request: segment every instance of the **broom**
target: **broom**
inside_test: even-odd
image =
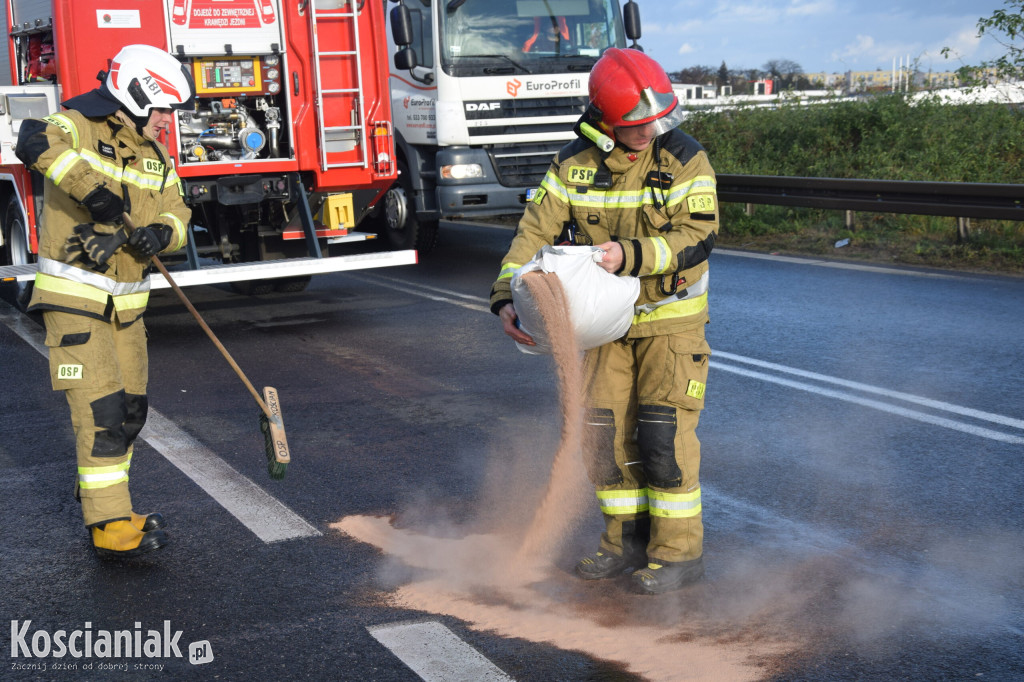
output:
[[[154,255],[151,260],[192,315],[244,384],[261,409],[259,416],[260,427],[265,439],[265,447],[269,474],[272,479],[279,480],[284,477],[290,458],[277,391],[272,387],[264,387],[262,398],[253,385],[174,280],[158,257]],[[128,215],[123,213],[124,222],[130,234],[136,228]]]

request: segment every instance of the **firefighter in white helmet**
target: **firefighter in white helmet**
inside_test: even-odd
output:
[[[704,400],[710,350],[706,341],[708,260],[719,227],[715,175],[702,145],[678,128],[683,116],[667,75],[655,61],[638,50],[611,48],[596,62],[589,79],[590,106],[576,127],[579,138],[560,149],[521,220],[490,297],[492,311],[499,315],[506,333],[519,343],[533,343],[517,326],[510,288],[511,275],[544,245],[565,242],[596,245],[605,251],[601,266],[610,273],[640,277],[642,287],[627,336],[588,352],[585,359],[588,381],[586,464],[606,525],[597,551],[579,561],[575,572],[584,579],[605,579],[631,572],[631,584],[638,593],[657,594],[678,588],[703,576],[701,497],[699,479],[700,446],[695,431]]]
[[[166,148],[156,138],[173,123],[173,109],[192,107],[194,84],[186,68],[167,52],[148,45],[128,45],[117,53],[96,89],[63,102],[65,111],[22,124],[15,152],[25,165],[45,177],[38,270],[28,310],[43,312],[53,389],[63,391],[69,404],[77,454],[76,493],[96,551],[103,557],[133,556],[159,548],[167,542],[162,515],[135,513],[128,488],[133,443],[146,421],[148,365],[144,314],[149,294],[148,262],[155,253],[183,248],[191,212],[184,203],[182,188]],[[138,228],[129,234],[121,215],[126,212]]]

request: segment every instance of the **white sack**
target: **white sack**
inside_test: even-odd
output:
[[[522,281],[522,275],[535,271],[557,274],[564,290],[579,350],[589,350],[624,336],[630,327],[634,313],[634,305],[640,293],[640,280],[635,277],[613,275],[597,265],[605,252],[593,246],[544,246],[532,260],[514,272],[511,282],[513,302],[522,329],[536,341],[537,346],[516,345],[522,352],[530,354],[551,354],[551,344],[545,333],[542,317],[527,287]]]

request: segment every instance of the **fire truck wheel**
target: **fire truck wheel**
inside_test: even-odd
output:
[[[301,277],[295,277],[281,278],[273,280],[274,284],[274,291],[284,293],[295,293],[304,291],[308,286],[311,280],[311,276],[305,276]]]
[[[231,282],[230,286],[232,290],[239,294],[249,296],[260,296],[270,294],[274,289],[274,284],[273,280],[245,280]]]
[[[2,225],[5,248],[3,254],[3,261],[5,265],[24,265],[35,262],[35,257],[30,252],[23,214],[19,203],[16,197],[11,197],[4,212]],[[29,282],[18,282],[13,285],[15,303],[23,312],[31,295],[33,283]]]
[[[389,188],[382,202],[382,213],[378,221],[380,232],[384,234],[390,246],[395,250],[415,249],[423,253],[430,251],[436,244],[438,225],[437,221],[422,221],[417,216],[412,198],[413,194],[408,170],[404,163],[399,163],[399,180]]]

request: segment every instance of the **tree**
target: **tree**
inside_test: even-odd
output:
[[[768,73],[768,76],[779,83],[779,90],[784,90],[798,87],[800,78],[804,75],[802,67],[797,63],[791,60],[777,59],[766,62],[762,68]],[[806,77],[802,80],[806,81]]]
[[[965,82],[975,84],[984,79],[981,71],[993,68],[998,78],[1005,80],[1020,80],[1024,75],[1024,0],[1005,0],[1006,9],[998,9],[989,17],[979,19],[977,25],[979,38],[987,34],[1005,48],[1005,54],[993,60],[983,62],[977,67],[964,67],[959,70],[959,77]],[[948,59],[951,55],[951,48],[945,46],[941,52]]]
[[[716,70],[712,67],[704,65],[694,65],[669,74],[670,78],[673,82],[691,84],[705,84],[714,81]]]
[[[730,85],[730,74],[725,62],[724,60],[720,65],[718,72],[718,86]]]

